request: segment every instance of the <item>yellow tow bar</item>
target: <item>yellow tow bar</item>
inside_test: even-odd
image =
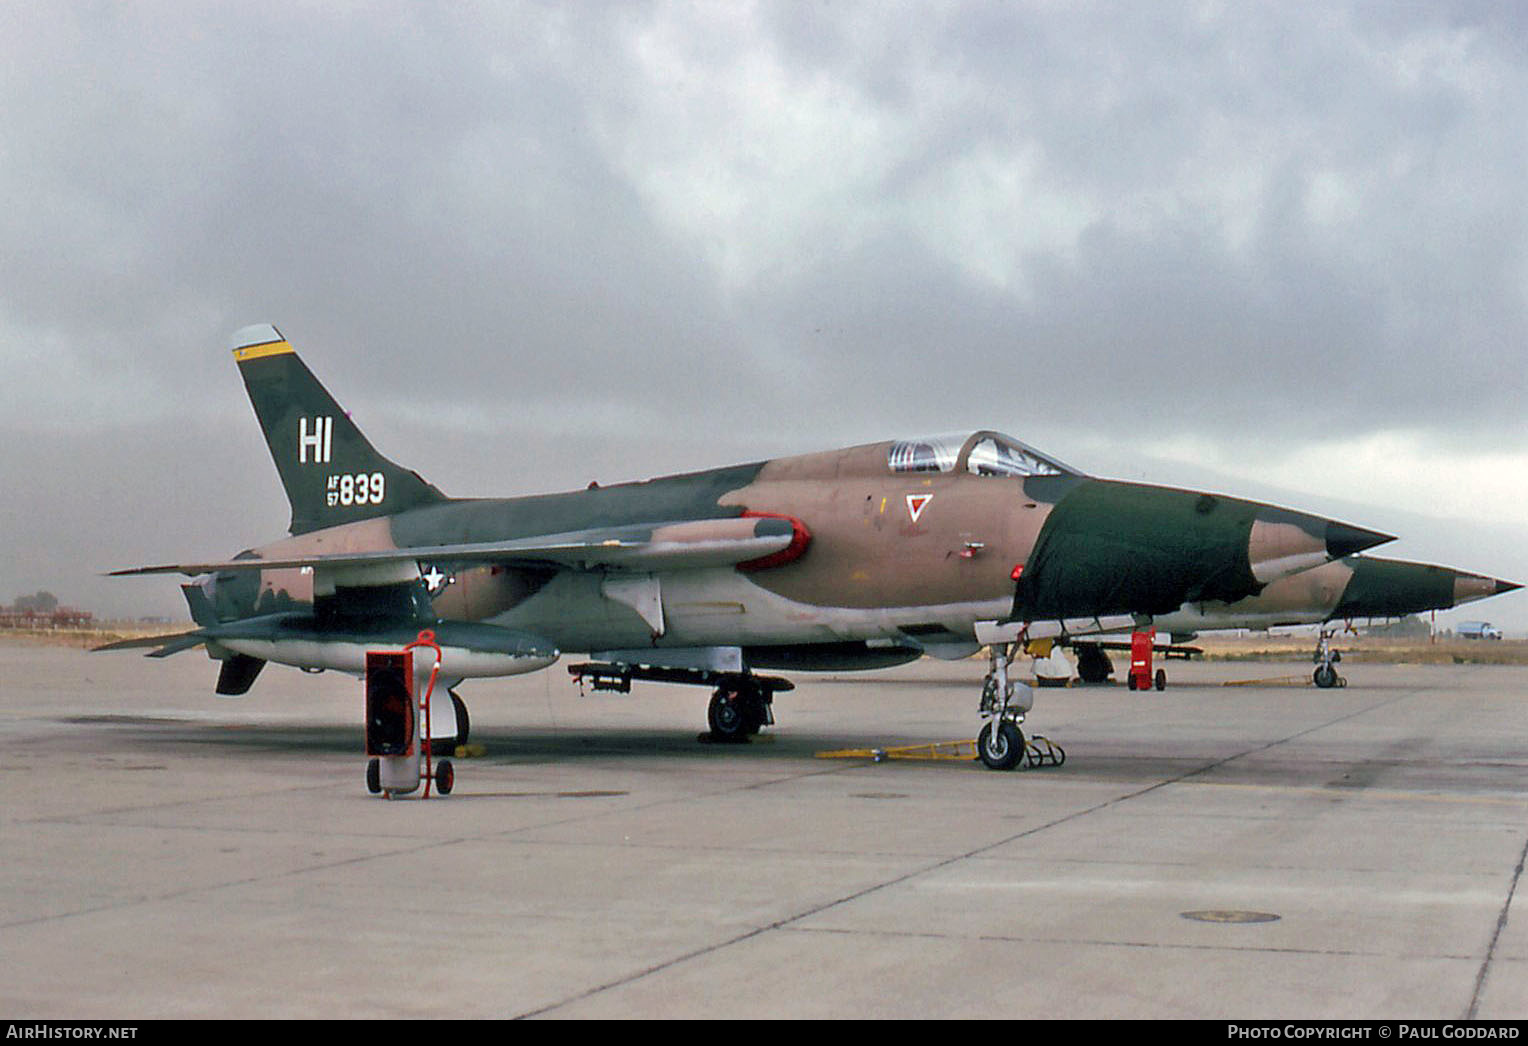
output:
[[[978,758],[977,742],[972,739],[913,745],[822,751],[815,753],[817,758],[870,759],[877,763],[892,760],[939,761],[970,761]],[[1026,762],[1029,767],[1061,766],[1067,757],[1061,746],[1040,735],[1034,735],[1026,738]]]

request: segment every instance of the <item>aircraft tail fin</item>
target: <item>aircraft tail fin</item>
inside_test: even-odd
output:
[[[235,332],[231,347],[291,506],[290,532],[295,535],[343,523],[392,514],[417,506],[450,500],[413,471],[405,469],[378,453],[273,325],[255,325]]]

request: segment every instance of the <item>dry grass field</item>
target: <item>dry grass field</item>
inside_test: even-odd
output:
[[[1397,638],[1338,633],[1332,642],[1347,660],[1371,662],[1427,664],[1493,664],[1516,665],[1528,664],[1528,640],[1466,640],[1452,637],[1416,638]],[[1278,634],[1256,633],[1203,634],[1191,644],[1203,648],[1205,658],[1211,660],[1285,660],[1302,655],[1308,657],[1314,653],[1316,638],[1312,633]]]

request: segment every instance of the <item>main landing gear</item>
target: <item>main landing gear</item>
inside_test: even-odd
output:
[[[722,743],[745,743],[765,726],[774,725],[772,704],[775,693],[794,689],[794,685],[786,679],[749,673],[623,663],[589,662],[569,666],[569,672],[581,685],[586,679],[595,691],[630,692],[632,681],[637,679],[715,687],[707,711],[708,734],[702,739]]]
[[[772,694],[755,684],[747,681],[730,681],[724,683],[715,690],[708,705],[707,719],[712,741],[740,743],[757,734],[763,726],[773,725]]]
[[[435,756],[448,756],[453,754],[457,748],[467,744],[470,731],[470,722],[467,706],[454,689],[448,689],[447,694],[450,699],[455,728],[454,736],[433,739],[431,743],[431,754]]]
[[[1082,682],[1092,684],[1106,683],[1114,670],[1114,665],[1108,655],[1098,643],[1076,643],[1073,648],[1077,656],[1077,667],[1078,675]]]

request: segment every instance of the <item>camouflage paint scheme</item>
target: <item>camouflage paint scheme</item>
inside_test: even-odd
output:
[[[1468,602],[1516,590],[1520,584],[1442,566],[1355,555],[1273,581],[1260,594],[1228,604],[1185,605],[1173,613],[1157,617],[1153,623],[1159,630],[1178,635],[1218,629],[1243,628],[1255,629],[1343,620],[1396,618],[1452,608]]]
[[[249,658],[234,675],[251,682],[262,661],[356,670],[358,650],[417,626],[456,631],[461,655],[448,666],[454,676],[509,674],[544,667],[566,650],[655,665],[824,668],[875,667],[932,654],[968,656],[1005,629],[1075,635],[1135,624],[1197,604],[1233,605],[1268,594],[1272,584],[1391,539],[1386,535],[1315,516],[1222,495],[1094,479],[997,432],[879,443],[573,492],[503,499],[454,499],[378,453],[272,326],[238,332],[233,351],[292,507],[291,536],[223,560],[141,568],[121,574],[178,572],[198,578],[184,587],[199,629],[159,646],[158,656],[201,643],[218,659]]]
[[[1338,620],[1398,618],[1447,608],[1521,588],[1519,584],[1439,566],[1355,555],[1277,579],[1256,595],[1230,603],[1210,601],[1184,605],[1174,612],[1154,617],[1152,624],[1158,631],[1157,647],[1173,650],[1205,631],[1236,629],[1266,629],[1281,626],[1320,624]],[[1083,682],[1101,683],[1116,669],[1105,650],[1127,649],[1123,644],[1083,638],[1071,644],[1077,656],[1076,672]],[[1318,688],[1345,684],[1333,669],[1325,631],[1315,653],[1318,667],[1312,677]]]

